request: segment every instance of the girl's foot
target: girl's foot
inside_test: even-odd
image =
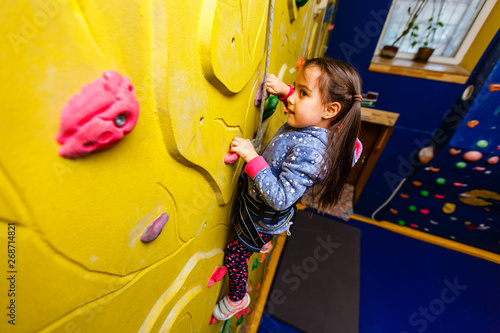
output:
[[[217,303],[213,311],[213,317],[218,320],[223,320],[221,321],[227,320],[237,313],[249,306],[250,300],[248,292],[241,301],[234,302],[230,299],[228,295],[227,295]]]

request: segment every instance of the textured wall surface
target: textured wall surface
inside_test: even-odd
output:
[[[0,226],[1,270],[7,277],[14,276],[13,282],[1,277],[0,304],[3,309],[0,331],[35,332],[218,332],[220,325],[208,325],[213,306],[227,287],[227,278],[207,289],[207,283],[214,270],[222,265],[224,248],[232,232],[229,222],[232,200],[242,161],[226,166],[222,160],[234,135],[253,138],[258,122],[258,109],[252,103],[264,72],[268,1],[246,0],[145,1],[32,0],[0,3],[2,47],[0,53],[0,102]],[[106,70],[113,70],[130,79],[140,108],[136,127],[112,148],[75,159],[59,157],[56,138],[60,125],[61,112],[68,100],[86,85],[101,77]],[[325,40],[324,1],[311,1],[299,10],[291,0],[277,0],[275,9],[270,71],[290,83],[294,82],[296,62],[301,57],[312,56]],[[140,242],[141,233],[163,212],[170,216],[160,235],[150,243]],[[281,107],[265,124],[267,141],[285,118]],[[5,309],[15,303],[15,311]]]

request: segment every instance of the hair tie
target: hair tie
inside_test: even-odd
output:
[[[362,95],[353,95],[353,100],[356,101],[362,102],[363,98]]]

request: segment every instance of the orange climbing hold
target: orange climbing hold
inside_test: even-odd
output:
[[[467,122],[467,126],[470,128],[472,128],[479,124],[479,121],[475,120],[472,120]]]
[[[421,186],[422,184],[422,182],[418,181],[414,181],[411,183],[415,186]]]

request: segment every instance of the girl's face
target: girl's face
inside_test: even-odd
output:
[[[318,67],[313,66],[300,71],[295,82],[295,90],[293,94],[287,98],[288,106],[287,108],[288,112],[287,123],[291,126],[297,128],[303,128],[311,126],[321,127],[328,129],[331,121],[323,118],[326,108],[326,104],[324,103],[319,90],[318,81],[321,71]]]

